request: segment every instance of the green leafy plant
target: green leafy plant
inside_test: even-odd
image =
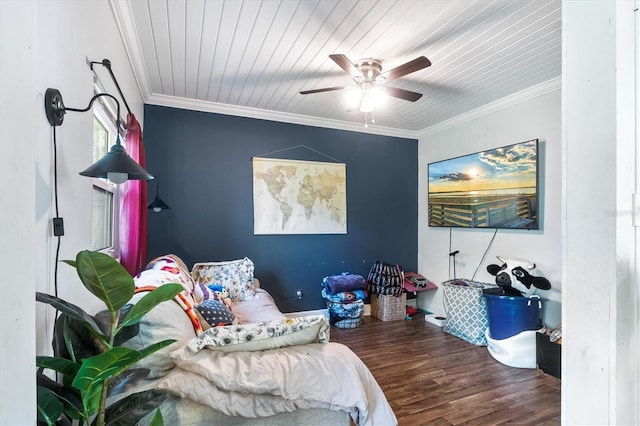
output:
[[[93,316],[77,306],[57,297],[42,293],[36,293],[36,300],[51,305],[61,313],[56,322],[54,334],[54,357],[40,356],[36,357],[37,375],[37,400],[38,420],[49,425],[83,424],[104,425],[127,425],[134,424],[147,414],[158,407],[168,396],[165,392],[154,389],[131,394],[107,407],[107,398],[122,392],[136,381],[146,377],[150,370],[130,367],[147,356],[175,342],[171,339],[160,341],[138,351],[120,345],[138,334],[140,320],[152,309],[159,304],[172,299],[184,288],[179,284],[167,284],[147,293],[134,304],[130,303],[135,293],[134,281],[127,271],[115,260],[107,255],[90,251],[80,251],[74,261],[68,260],[64,262],[75,268],[84,286],[106,305],[106,309]],[[162,417],[158,409],[152,419],[152,425],[162,424]],[[45,370],[54,370],[61,380],[54,380],[45,374]]]

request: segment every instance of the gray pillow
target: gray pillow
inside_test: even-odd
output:
[[[139,350],[157,342],[167,339],[174,339],[183,343],[197,336],[190,319],[181,307],[173,299],[162,303],[155,307],[141,319],[139,334],[122,345],[132,349]],[[150,370],[148,378],[156,378],[165,376],[175,365],[168,355],[179,346],[175,343],[152,354],[135,364],[132,368],[146,368]],[[145,293],[134,295],[132,303],[137,302]]]

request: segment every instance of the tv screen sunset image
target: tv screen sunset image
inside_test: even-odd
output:
[[[428,164],[428,192],[429,226],[538,229],[537,216],[537,172],[538,140],[532,140],[520,143]]]

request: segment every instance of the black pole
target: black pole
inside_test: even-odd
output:
[[[131,110],[125,98],[117,80],[111,68],[111,63],[109,59],[104,59],[101,61],[90,61],[90,67],[93,71],[93,64],[99,64],[105,67],[108,71],[119,93],[128,112],[131,114]]]

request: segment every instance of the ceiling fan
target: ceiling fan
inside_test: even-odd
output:
[[[375,97],[381,93],[407,101],[414,102],[421,98],[423,94],[398,88],[386,86],[387,83],[432,65],[427,57],[421,56],[383,73],[382,60],[371,58],[360,59],[354,62],[350,61],[345,54],[331,54],[330,58],[347,73],[352,77],[359,90],[355,102],[351,105],[356,107],[363,112],[372,112],[375,101]],[[349,89],[348,85],[300,91],[303,95],[308,94]]]

